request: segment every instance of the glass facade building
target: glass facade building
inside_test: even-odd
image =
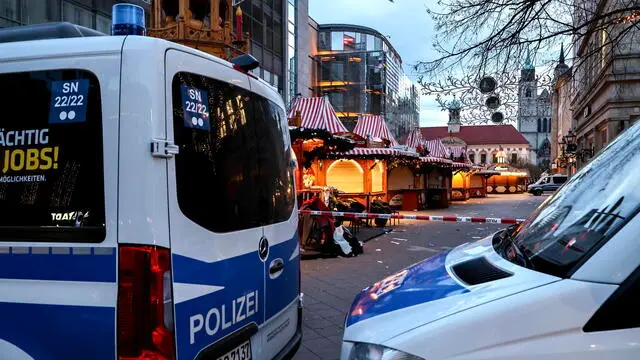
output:
[[[332,24],[318,26],[318,47],[315,59],[317,66],[316,93],[320,96],[327,96],[340,118],[350,130],[354,128],[359,115],[383,115],[389,127],[396,137],[405,137],[419,122],[419,95],[417,89],[403,72],[401,57],[382,34],[370,28],[354,25]]]
[[[26,25],[48,22],[57,22],[61,21],[74,23],[83,26],[95,29],[108,35],[111,30],[111,13],[113,5],[125,1],[105,0],[0,0],[0,27],[8,27]],[[150,4],[151,0],[129,0],[125,2],[141,5],[145,9],[146,21],[148,25]]]
[[[251,38],[251,53],[260,63],[260,67],[253,71],[254,75],[259,76],[276,88],[281,95],[285,96],[286,82],[286,61],[285,26],[288,22],[287,17],[287,10],[295,0],[245,0],[240,5],[243,12],[243,31],[249,33]]]

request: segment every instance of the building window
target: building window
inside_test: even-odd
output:
[[[26,24],[34,24],[47,22],[60,21],[60,1],[56,0],[22,0],[23,9],[29,9],[23,15],[23,19]]]
[[[63,6],[63,20],[71,22],[75,24],[91,28],[93,28],[93,15],[91,11],[64,1]]]
[[[0,27],[9,26],[16,26],[21,25],[22,17],[20,13],[20,5],[18,0],[2,0],[0,3]]]
[[[96,30],[106,34],[111,34],[111,19],[104,16],[98,15],[96,15]]]
[[[531,89],[526,89],[525,93],[525,97],[530,98],[531,96]]]
[[[538,118],[537,121],[537,131],[538,133],[542,132],[542,119]]]
[[[518,154],[516,153],[512,153],[511,156],[511,163],[513,164],[517,163],[518,159]]]
[[[471,152],[468,156],[471,163],[475,163],[475,153]]]
[[[342,32],[332,32],[331,37],[331,50],[336,51],[343,51],[344,47],[344,33]]]
[[[487,155],[488,154],[484,153],[480,155],[480,163],[482,164],[486,164],[487,162]]]
[[[296,56],[297,46],[296,30],[297,12],[296,4],[295,0],[288,0],[288,11],[287,16],[288,22],[287,26],[288,64],[288,73],[287,71],[288,79],[288,91],[287,102],[291,101],[297,94],[297,60]]]
[[[497,153],[493,153],[495,154],[492,154],[492,163],[494,164],[498,162]]]

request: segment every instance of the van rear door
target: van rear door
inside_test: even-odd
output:
[[[251,94],[247,76],[223,63],[178,50],[170,50],[166,52],[167,135],[179,147],[179,153],[168,164],[169,215],[174,289],[176,343],[178,359],[194,359],[199,356],[209,359],[217,359],[234,350],[236,359],[247,359],[250,353],[253,359],[261,359],[261,341],[258,331],[264,322],[265,256],[258,251],[264,237],[263,218],[259,204],[260,191],[256,129],[252,116]]]
[[[23,44],[2,45],[0,53],[25,56],[30,53],[30,60],[1,62],[0,87],[4,90],[0,102],[0,266],[0,358],[21,359],[114,359],[116,355],[116,320],[117,278],[116,237],[117,231],[116,192],[104,189],[117,189],[117,143],[120,57],[119,46],[111,51],[101,47],[100,55],[54,56],[49,50],[58,51],[77,39]]]
[[[300,288],[300,262],[297,229],[297,218],[293,170],[291,166],[292,152],[290,143],[288,122],[282,101],[275,91],[257,79],[250,79],[251,88],[254,93],[253,110],[254,120],[259,129],[257,133],[259,161],[261,165],[261,188],[263,196],[271,200],[261,204],[261,211],[264,215],[265,221],[264,233],[269,245],[269,250],[265,265],[266,278],[265,293],[265,324],[262,336],[264,359],[272,359],[290,350],[301,337],[301,322],[298,303]]]

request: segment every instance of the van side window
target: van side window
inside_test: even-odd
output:
[[[554,176],[553,179],[555,184],[562,184],[566,182],[567,181],[567,177],[561,176]]]
[[[102,242],[106,236],[103,149],[102,107],[100,85],[97,77],[92,72],[76,69],[63,69],[0,74],[0,86],[5,90],[0,98],[0,186],[0,240],[23,241]]]
[[[289,167],[291,157],[288,130],[284,110],[274,103],[249,91],[227,83],[192,73],[179,73],[173,78],[172,89],[174,138],[181,151],[176,157],[176,175],[178,204],[185,216],[206,229],[221,233],[252,228],[284,221],[290,218],[294,205],[293,173]],[[195,106],[184,99],[185,90],[206,97]],[[203,109],[202,104],[206,105],[206,111],[193,122],[184,116]]]
[[[608,331],[634,328],[640,328],[640,312],[637,305],[640,300],[640,268],[639,266],[630,277],[623,282],[620,286],[607,300],[586,324],[583,330],[586,332]]]

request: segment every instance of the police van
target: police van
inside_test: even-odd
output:
[[[301,341],[301,308],[299,249],[296,231],[297,217],[290,140],[283,102],[274,88],[247,72],[258,65],[246,56],[232,63],[175,43],[143,36],[103,36],[91,30],[64,23],[0,30],[0,172],[0,358],[21,360],[76,359],[213,359],[234,360],[291,358]]]
[[[535,210],[525,221],[480,240],[464,244],[406,268],[368,287],[356,296],[346,320],[341,360],[487,360],[491,359],[510,360],[640,360],[640,242],[638,236],[640,232],[640,121],[620,135],[605,149]]]

